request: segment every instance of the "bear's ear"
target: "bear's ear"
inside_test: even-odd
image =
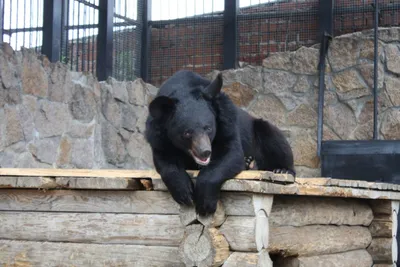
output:
[[[166,116],[170,115],[173,111],[177,102],[177,99],[166,97],[168,96],[160,96],[158,97],[157,97],[150,103],[149,108],[149,112],[152,117],[156,119],[159,119]]]
[[[223,82],[222,75],[220,72],[215,79],[205,88],[205,93],[211,97],[213,98],[219,94],[222,88]]]

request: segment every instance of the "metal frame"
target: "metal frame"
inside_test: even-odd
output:
[[[319,19],[319,23],[320,27],[319,31],[320,37],[320,55],[318,68],[319,70],[319,87],[318,110],[317,137],[317,153],[319,157],[321,154],[321,146],[323,135],[323,115],[324,103],[325,81],[325,77],[326,57],[328,50],[330,41],[333,37],[333,18],[334,0],[320,0],[319,3],[320,8]]]
[[[223,69],[227,69],[236,68],[238,63],[237,56],[237,31],[237,19],[239,4],[239,0],[225,0],[224,18],[223,41]]]
[[[44,0],[43,5],[43,36],[42,53],[48,57],[51,62],[57,62],[60,58],[61,47],[62,17],[62,12],[63,0]]]
[[[97,58],[96,71],[97,77],[99,81],[103,81],[112,75],[113,59],[113,26],[114,4],[114,0],[100,0],[98,10],[99,8],[99,27],[97,41],[97,46],[98,54]]]
[[[140,17],[138,15],[138,21],[141,21],[142,26],[141,41],[141,50],[140,60],[141,66],[140,65],[141,72],[141,77],[145,82],[149,82],[150,78],[149,76],[150,74],[149,68],[150,64],[151,38],[151,29],[152,27],[150,23],[151,19],[151,0],[138,0],[138,6],[141,4],[143,7],[143,11]]]
[[[3,20],[4,16],[4,0],[0,0],[0,44],[4,43],[3,42],[3,37],[4,19]]]

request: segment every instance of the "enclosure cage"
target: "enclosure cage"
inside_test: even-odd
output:
[[[61,61],[74,71],[93,73],[101,82],[111,77],[119,80],[133,80],[137,78],[158,86],[176,71],[187,68],[206,76],[214,70],[232,69],[250,65],[260,66],[268,55],[278,52],[294,51],[303,46],[318,46],[320,51],[319,63],[318,138],[318,156],[320,156],[322,176],[338,178],[395,183],[400,184],[400,136],[392,140],[380,140],[378,108],[379,99],[378,80],[378,46],[379,42],[378,27],[400,27],[400,2],[395,0],[172,0],[16,0],[0,0],[0,42],[8,42],[14,49],[31,48],[46,55],[51,62]],[[325,60],[332,37],[374,28],[373,89],[373,119],[372,140],[323,140],[325,77]]]

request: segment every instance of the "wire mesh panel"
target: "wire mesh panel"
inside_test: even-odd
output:
[[[150,82],[156,85],[160,85],[167,78],[177,71],[183,69],[191,70],[199,73],[203,75],[208,73],[215,69],[221,69],[223,61],[223,16],[224,2],[217,0],[152,0],[151,43]]]
[[[400,1],[396,0],[380,0],[379,3],[379,7],[381,11],[379,25],[381,27],[391,27],[400,26]]]
[[[318,26],[317,22],[318,0],[310,0],[306,1],[302,0],[240,0],[240,11],[238,17],[238,34],[239,38],[238,53],[239,62],[240,61],[250,64],[260,65],[265,57],[270,53],[277,52],[292,51],[297,49],[301,46],[314,45],[317,41],[317,34]]]
[[[9,43],[14,50],[19,50],[23,47],[28,48],[32,48],[39,52],[40,52],[42,43],[43,10],[43,0],[4,0],[2,13],[3,17],[3,41]]]
[[[97,52],[96,54],[98,27],[98,4],[99,0],[64,0],[62,15],[63,19],[63,26],[61,38],[61,56],[60,61],[68,65],[71,70],[78,71],[91,72],[95,74],[96,70],[96,62]]]
[[[140,13],[143,9],[143,2],[140,0],[115,0],[114,14],[113,43],[114,54],[113,59],[113,77],[119,80],[133,80],[140,76],[140,69],[141,39],[142,25],[140,21]]]
[[[366,0],[362,1],[354,0],[336,0],[334,10],[334,31],[336,36],[344,34],[373,28],[374,24],[374,13],[373,0]],[[378,3],[380,12],[379,27],[394,27],[400,25],[400,2],[395,0],[379,0]]]

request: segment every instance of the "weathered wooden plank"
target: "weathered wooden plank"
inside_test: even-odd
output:
[[[381,199],[377,200],[371,200],[369,201],[371,208],[373,211],[374,215],[392,215],[392,205],[391,200],[385,199]]]
[[[225,182],[222,187],[222,191],[249,192],[276,195],[296,195],[319,196],[327,196],[347,198],[381,199],[394,200],[400,200],[400,192],[388,191],[383,191],[368,189],[347,188],[319,185],[313,185],[311,177],[308,184],[304,183],[297,183],[284,185],[263,181],[240,179],[232,179]],[[33,184],[19,183],[11,184],[8,176],[0,176],[0,188],[42,188],[53,189],[66,188],[71,189],[78,188],[76,189],[119,190],[145,190],[168,191],[161,179],[152,179],[152,186],[147,180],[131,178],[102,178],[97,181],[97,178],[89,178],[76,177],[70,178],[66,177],[48,178],[45,181]],[[30,177],[14,177],[17,181],[24,180],[28,182]],[[40,176],[35,179],[42,179]]]
[[[0,210],[7,211],[46,211],[69,212],[108,213],[131,213],[154,214],[179,214],[179,206],[172,198],[168,192],[156,191],[106,191],[84,190],[46,190],[46,191],[22,189],[0,189]]]
[[[333,254],[312,256],[310,257],[293,257],[282,259],[275,264],[280,267],[342,267],[371,267],[373,263],[371,255],[364,249],[360,250],[357,250]]]
[[[131,245],[111,245],[91,244],[69,243],[38,242],[26,241],[18,241],[0,240],[0,266],[16,266],[20,267],[31,266],[55,266],[59,267],[82,266],[112,266],[159,267],[184,267],[184,264],[180,262],[178,247],[147,246]]]
[[[232,191],[249,192],[269,194],[280,195],[296,195],[319,196],[327,196],[347,198],[381,199],[400,200],[400,193],[392,191],[378,191],[370,189],[346,188],[321,185],[314,185],[311,177],[305,180],[311,180],[307,183],[297,183],[297,179],[304,179],[302,178],[296,178],[296,183],[284,185],[272,183],[256,181],[240,180],[229,180],[224,183],[221,190],[228,191]]]
[[[231,250],[235,251],[252,252],[257,252],[257,246],[255,238],[255,231],[256,221],[255,217],[245,216],[228,216],[226,220],[220,228],[220,232],[225,236],[229,244]]]
[[[222,266],[223,267],[273,267],[273,264],[269,256],[267,251],[264,250],[259,253],[254,253],[234,252],[232,253]]]
[[[376,237],[387,237],[391,238],[392,236],[392,219],[387,215],[376,215],[373,220],[369,226],[369,229],[373,238]]]
[[[268,249],[270,253],[282,253],[289,256],[295,255],[304,256],[311,256],[335,253],[367,248],[371,241],[371,235],[367,227],[357,226],[343,226],[321,225],[310,225],[300,227],[286,226],[270,227],[270,237]]]
[[[391,263],[392,261],[392,238],[373,238],[371,243],[368,247],[367,249],[368,251],[371,255],[373,259],[374,263]]]
[[[392,207],[392,263],[394,264],[398,262],[398,244],[397,240],[398,224],[398,217],[400,206],[400,202],[398,201],[392,201],[391,205]]]
[[[105,178],[142,178],[161,179],[160,175],[154,170],[133,170],[111,169],[69,169],[23,168],[0,168],[0,176],[27,176],[32,177],[32,176],[55,177],[73,177],[96,178],[100,177]],[[247,170],[249,171],[244,171],[235,176],[235,179],[256,180],[275,181],[293,183],[295,178],[289,174],[278,174],[267,171]],[[198,175],[199,171],[187,170],[188,174],[195,178]]]
[[[367,202],[359,199],[343,199],[337,198],[315,197],[293,196],[275,196],[270,219],[270,223],[278,225],[296,226],[300,226],[316,224],[351,225],[360,225],[369,226],[373,218],[373,214],[371,209]]]
[[[65,242],[88,243],[111,244],[111,243],[145,245],[178,246],[184,234],[184,229],[181,227],[178,215],[144,215],[122,214],[75,213],[53,213],[31,212],[0,212],[0,239],[10,239],[36,241],[44,241]]]
[[[355,226],[310,225],[298,227],[288,226],[278,226],[269,224],[269,232],[268,250],[272,253],[283,253],[286,255],[314,255],[327,254],[365,248],[371,243],[371,234],[367,227]],[[221,233],[225,236],[230,246],[231,250],[235,251],[250,252],[257,252],[257,245],[255,236],[256,222],[255,217],[241,216],[228,216],[226,220],[220,229]]]

